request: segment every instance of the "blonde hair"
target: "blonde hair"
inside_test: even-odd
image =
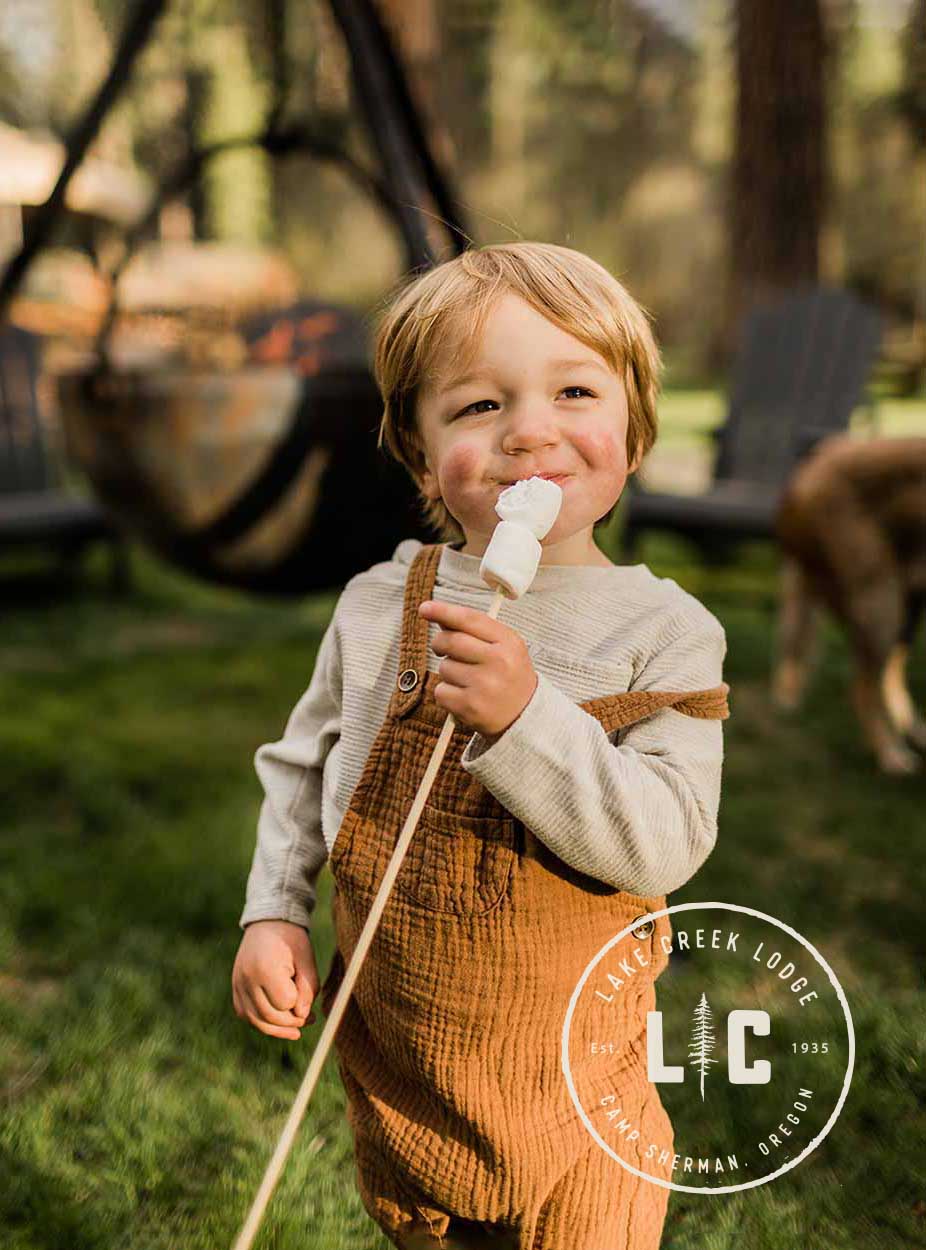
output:
[[[417,403],[422,385],[435,377],[435,359],[450,341],[460,350],[454,353],[455,366],[471,359],[479,345],[486,319],[497,297],[508,292],[516,294],[553,323],[601,355],[624,384],[628,402],[627,453],[629,465],[638,452],[642,460],[657,437],[657,402],[662,362],[645,310],[604,267],[580,251],[545,242],[519,241],[474,247],[414,277],[388,295],[375,337],[374,374],[384,405],[378,440],[418,483],[426,465],[416,418]],[[465,535],[441,499],[430,501],[421,493],[422,515],[439,533],[442,541],[459,541]],[[614,507],[595,524],[604,524],[613,515]]]

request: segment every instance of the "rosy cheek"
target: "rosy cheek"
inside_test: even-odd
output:
[[[614,431],[589,429],[583,432],[581,438],[576,440],[589,465],[605,467],[613,470],[627,467],[625,438]]]
[[[462,444],[448,451],[441,463],[440,474],[441,483],[444,490],[460,489],[478,475],[478,452],[474,449]]]

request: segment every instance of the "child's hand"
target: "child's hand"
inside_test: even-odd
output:
[[[524,639],[513,629],[478,610],[428,599],[419,606],[419,613],[444,627],[435,636],[433,650],[446,657],[438,667],[442,681],[433,688],[436,701],[462,723],[489,738],[497,737],[520,715],[536,689],[537,677]]]
[[[320,984],[310,938],[305,928],[298,924],[280,920],[254,921],[246,927],[236,958],[232,974],[233,1004],[237,1015],[268,1035],[296,1040],[300,1038],[299,1026],[304,1025]],[[308,1023],[314,1023],[314,1012],[308,1018]]]

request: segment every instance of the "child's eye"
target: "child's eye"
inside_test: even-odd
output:
[[[467,412],[481,404],[487,403],[491,404],[496,401],[484,400],[480,401],[475,401],[462,410],[458,415],[459,416],[465,415]]]
[[[475,401],[462,410],[456,415],[461,416],[482,404],[494,404],[496,401],[486,400]],[[569,391],[578,391],[582,392],[586,395],[593,397],[593,393],[587,388],[577,385],[564,388],[562,393]]]

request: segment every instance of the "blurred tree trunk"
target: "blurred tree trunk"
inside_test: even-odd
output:
[[[737,328],[754,301],[800,281],[817,281],[819,272],[819,242],[828,187],[826,89],[828,40],[821,0],[736,0],[735,43],[737,86],[729,202],[730,258],[728,294],[719,350],[725,361],[734,347]]]
[[[914,0],[904,32],[903,43],[903,85],[901,95],[901,109],[908,123],[916,152],[913,165],[913,194],[922,231],[920,253],[914,293],[914,311],[918,341],[922,347],[920,388],[926,395],[926,0]]]

